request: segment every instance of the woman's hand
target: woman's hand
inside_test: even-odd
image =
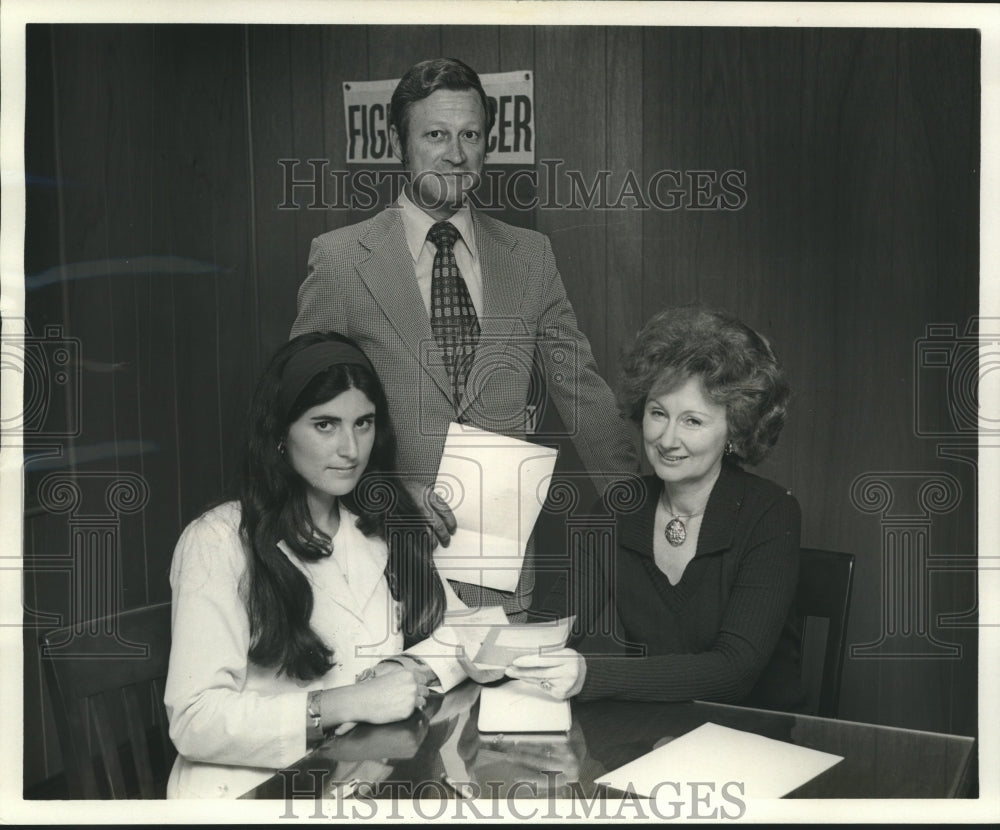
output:
[[[582,655],[569,647],[559,650],[536,655],[526,655],[515,658],[512,664],[506,671],[507,676],[537,684],[550,695],[558,699],[566,699],[577,694],[583,686],[586,673],[586,662]]]
[[[432,669],[419,659],[408,655],[404,654],[390,658],[386,658],[364,673],[359,679],[363,680],[372,677],[378,677],[391,672],[403,670],[410,672],[418,682],[430,686],[439,683],[438,678]]]
[[[357,684],[353,688],[358,696],[361,710],[352,720],[378,724],[395,722],[409,717],[416,708],[422,708],[426,704],[428,693],[427,686],[419,682],[409,670],[390,671]]]
[[[322,709],[326,727],[337,725],[336,734],[342,734],[352,728],[347,725],[362,722],[377,724],[391,723],[408,718],[416,708],[423,709],[429,693],[426,685],[417,681],[409,670],[393,670],[352,685],[324,690]]]

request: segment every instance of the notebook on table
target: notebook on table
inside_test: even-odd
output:
[[[565,733],[570,729],[572,721],[570,701],[554,699],[537,685],[523,680],[512,680],[501,685],[483,688],[480,693],[478,728],[480,732],[493,733]]]

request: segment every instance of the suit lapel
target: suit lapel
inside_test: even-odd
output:
[[[333,554],[344,571],[350,573],[351,592],[362,620],[367,622],[366,610],[376,589],[380,587],[384,579],[387,562],[387,550],[381,542],[374,541],[363,534],[357,526],[358,517],[349,511],[341,501],[340,508],[340,529],[335,540]]]
[[[295,555],[284,541],[279,541],[278,546],[295,566],[299,568],[310,582],[314,592],[321,590],[325,597],[355,618],[373,635],[380,635],[377,625],[383,623],[382,614],[371,615],[368,610],[369,603],[385,576],[386,561],[377,542],[373,544],[356,526],[357,517],[340,504],[340,517],[341,527],[334,539],[330,561],[322,561],[323,573],[321,584],[317,583],[309,565],[303,562]],[[344,577],[345,573],[349,573],[349,580]],[[370,628],[374,623],[377,629]]]
[[[707,503],[697,546],[696,556],[726,550],[732,547],[736,524],[745,496],[746,478],[737,466],[724,461],[718,478],[714,486]]]
[[[527,331],[521,311],[525,292],[527,269],[524,262],[516,257],[517,240],[504,225],[473,210],[473,224],[483,284],[483,312],[480,316],[480,339],[474,360],[474,367],[485,361],[488,365],[501,366],[506,365],[505,354],[513,338],[529,338],[534,342],[534,332]],[[466,395],[459,409],[459,415],[475,401]]]
[[[369,256],[358,263],[357,268],[360,276],[385,314],[401,340],[413,355],[421,367],[449,399],[453,396],[445,368],[440,361],[428,359],[428,352],[434,350],[435,343],[424,304],[417,287],[412,257],[407,246],[398,206],[394,204],[375,217],[365,234],[358,241],[370,252]]]
[[[517,240],[504,225],[476,211],[472,211],[477,248],[479,252],[484,294],[484,312],[480,323],[483,338],[507,340],[516,334],[533,334],[524,330],[523,317],[520,313],[526,286],[527,267],[515,255]]]
[[[656,506],[663,484],[653,476],[647,476],[642,479],[644,490],[643,502],[636,511],[621,515],[616,528],[619,544],[651,560],[653,556],[653,536]]]
[[[302,562],[291,550],[284,541],[279,541],[278,546],[295,566],[299,568],[309,581],[313,592],[321,591],[326,599],[332,602],[359,620],[363,620],[363,615],[346,580],[338,567],[326,568],[324,585],[318,585],[307,563]]]

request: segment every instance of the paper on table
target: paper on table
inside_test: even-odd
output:
[[[487,632],[481,647],[475,657],[475,662],[482,665],[501,666],[509,666],[517,656],[536,654],[564,647],[568,639],[569,633],[575,617],[570,616],[553,622],[524,624],[511,624],[492,628]]]
[[[658,785],[666,781],[742,782],[745,798],[780,798],[841,761],[842,757],[708,722],[594,781],[622,791],[630,790],[642,797],[654,797],[659,791],[676,797],[676,790]]]
[[[448,547],[438,546],[434,558],[439,571],[449,579],[512,592],[517,585],[526,545],[546,497],[557,454],[556,450],[472,427],[451,423],[434,488],[450,506],[455,516],[458,527]]]

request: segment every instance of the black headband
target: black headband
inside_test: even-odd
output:
[[[283,416],[287,418],[296,400],[308,383],[317,375],[333,365],[349,364],[363,366],[376,375],[373,365],[361,350],[352,345],[338,341],[325,341],[308,346],[291,358],[285,366],[282,375],[279,402]]]

